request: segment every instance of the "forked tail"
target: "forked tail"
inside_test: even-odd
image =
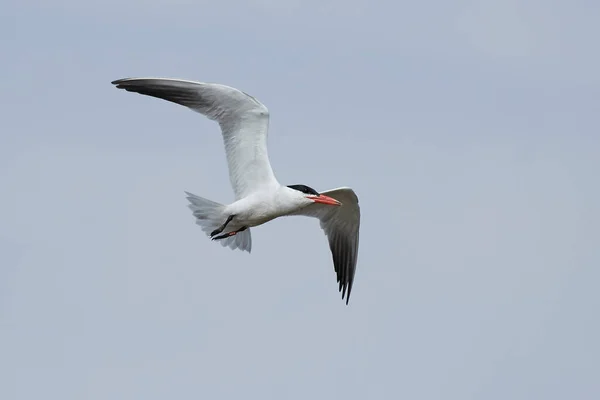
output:
[[[185,192],[191,204],[187,206],[191,209],[196,220],[196,224],[200,226],[203,231],[210,237],[211,233],[220,227],[226,220],[228,216],[224,214],[225,205],[197,196],[188,192]],[[233,236],[218,240],[222,245],[235,249],[239,248],[241,250],[251,252],[251,234],[249,228]]]

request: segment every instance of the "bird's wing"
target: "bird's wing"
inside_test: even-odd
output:
[[[269,113],[267,108],[253,97],[234,88],[224,85],[163,78],[127,78],[111,82],[118,88],[170,101],[187,107],[219,123],[223,136],[229,170],[230,180],[237,200],[264,186],[278,185],[272,170],[268,156],[267,145],[267,138],[269,122]]]
[[[346,305],[348,303],[354,279],[358,255],[360,219],[360,208],[358,202],[358,198],[352,189],[344,187],[320,192],[341,202],[342,206],[334,206],[314,203],[298,211],[293,215],[301,215],[319,218],[321,227],[328,238],[340,292],[342,292],[342,300],[347,292]]]

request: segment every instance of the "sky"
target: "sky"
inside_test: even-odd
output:
[[[398,398],[415,399],[600,399],[600,291],[600,187],[597,183],[600,167],[600,54],[598,50],[600,3],[585,0],[565,1],[517,0],[399,2],[266,0],[212,2],[184,0],[76,2],[8,1],[0,17],[0,188],[0,399],[171,399],[175,398],[326,399]],[[305,184],[320,190],[350,185],[359,196],[362,214],[359,259],[349,306],[338,293],[328,245],[316,220],[298,217],[279,219],[252,230],[252,254],[234,251],[211,242],[193,221],[184,190],[225,204],[233,200],[218,125],[178,105],[114,89],[110,81],[131,76],[160,76],[229,84],[255,96],[271,110],[269,157],[282,184]]]

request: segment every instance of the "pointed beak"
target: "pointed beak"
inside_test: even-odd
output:
[[[343,204],[342,203],[330,197],[323,195],[319,195],[321,196],[307,196],[308,198],[312,200],[316,203],[319,203],[329,205],[340,206]]]

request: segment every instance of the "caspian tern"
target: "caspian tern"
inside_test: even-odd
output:
[[[359,243],[360,210],[357,196],[351,188],[343,187],[325,191],[320,193],[306,185],[281,185],[275,177],[268,157],[267,142],[269,119],[268,109],[255,98],[241,91],[225,85],[166,78],[127,78],[111,82],[118,88],[166,100],[189,108],[219,123],[222,132],[228,164],[230,180],[237,200],[229,205],[220,204],[186,192],[196,223],[214,240],[219,240],[223,246],[251,252],[251,236],[250,229],[282,216],[299,215],[319,218],[321,227],[328,238],[340,292],[348,305],[356,268]]]

